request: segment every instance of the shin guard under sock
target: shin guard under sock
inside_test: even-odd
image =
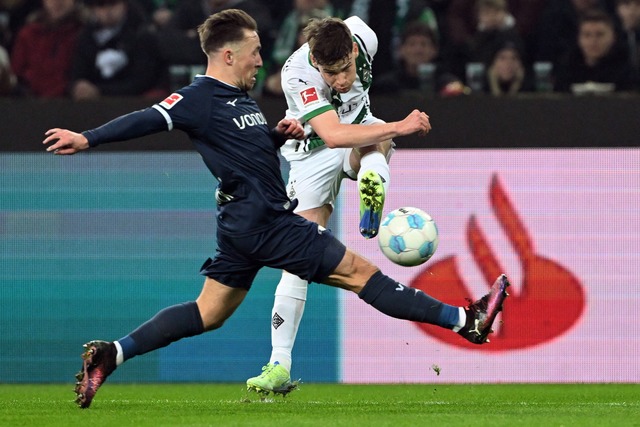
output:
[[[193,301],[168,307],[160,311],[152,318],[144,323],[131,333],[118,341],[123,350],[123,362],[135,356],[144,354],[151,351],[164,347],[179,339],[198,335],[204,332],[204,327],[197,304]]]
[[[379,271],[372,276],[359,294],[360,298],[381,312],[392,317],[413,321],[438,325],[451,330],[458,322],[459,312],[458,308],[441,302],[426,294],[420,290],[402,285]]]

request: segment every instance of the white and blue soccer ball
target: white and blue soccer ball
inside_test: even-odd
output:
[[[381,250],[387,258],[396,264],[403,266],[417,266],[429,260],[435,252],[439,242],[438,229],[432,217],[420,209],[413,207],[401,207],[389,213],[384,219],[379,229],[378,242]]]

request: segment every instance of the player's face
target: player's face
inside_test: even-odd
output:
[[[330,66],[325,66],[315,63],[314,63],[320,72],[323,79],[332,89],[339,93],[345,93],[349,91],[357,78],[355,60],[358,55],[358,49],[355,43],[352,53],[346,58],[344,60]]]
[[[242,42],[238,43],[233,52],[234,62],[234,71],[236,79],[235,85],[241,89],[248,91],[252,89],[256,82],[256,76],[260,68],[263,64],[260,52],[261,46],[258,34],[254,31],[246,30],[246,37]]]

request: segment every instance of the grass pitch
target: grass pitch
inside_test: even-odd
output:
[[[640,384],[583,384],[433,385],[363,385],[303,384],[286,398],[280,396],[261,399],[256,393],[247,393],[243,384],[154,384],[130,385],[105,383],[90,409],[82,410],[75,405],[71,384],[39,385],[0,385],[0,426],[212,426],[406,426],[545,426],[640,426]]]

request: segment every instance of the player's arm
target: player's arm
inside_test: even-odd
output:
[[[45,150],[61,155],[70,155],[104,143],[124,141],[168,130],[167,122],[163,114],[154,107],[133,112],[119,117],[97,128],[78,133],[66,129],[54,128],[47,131],[43,144],[54,143]]]
[[[346,147],[362,147],[377,144],[396,137],[418,133],[422,136],[429,132],[431,128],[428,114],[415,109],[401,121],[379,124],[372,126],[353,124],[344,124],[340,122],[337,114],[333,109],[308,119],[309,123],[315,132],[325,143],[329,148]]]

